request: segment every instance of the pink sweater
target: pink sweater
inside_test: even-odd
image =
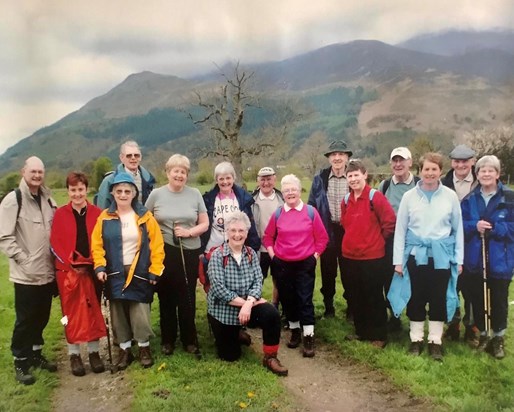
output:
[[[308,216],[307,205],[304,204],[302,210],[292,209],[286,212],[284,208],[276,221],[274,213],[265,230],[262,241],[265,247],[273,246],[275,255],[280,259],[286,261],[299,261],[307,258],[315,253],[322,254],[327,245],[329,238],[318,212],[314,208],[314,218],[313,220]]]

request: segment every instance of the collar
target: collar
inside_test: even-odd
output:
[[[138,176],[140,174],[139,171],[139,166],[138,169],[134,172],[129,170],[125,167],[123,166],[126,173],[128,173],[134,176]]]
[[[344,172],[342,176],[336,176],[333,172],[332,168],[330,168],[329,179],[332,178],[342,179],[342,178],[346,179],[346,175]]]
[[[403,184],[410,185],[414,178],[413,173],[409,172],[409,177],[403,182],[399,182],[396,176],[394,174],[392,177],[392,181],[395,185],[400,183]]]
[[[296,211],[301,211],[303,208],[304,203],[303,202],[301,199],[299,203],[294,209],[298,210]],[[284,204],[284,211],[287,212],[293,209],[286,204]]]
[[[453,179],[454,183],[457,182],[462,181],[470,183],[472,183],[474,179],[473,180],[473,176],[472,171],[470,171],[467,176],[463,179],[458,179],[455,174],[455,171],[453,174]]]
[[[227,195],[223,194],[220,190],[217,195],[217,196],[220,200],[227,199],[232,199],[232,201],[235,197],[235,194],[233,190],[232,191],[229,195]]]
[[[260,200],[274,200],[276,195],[275,190],[273,190],[272,194],[270,196],[266,196],[262,194],[261,190],[259,190],[258,196]]]

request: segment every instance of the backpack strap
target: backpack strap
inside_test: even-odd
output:
[[[371,188],[369,194],[370,207],[371,211],[374,211],[373,198],[377,190],[373,188]]]
[[[389,179],[384,180],[384,184],[383,184],[381,189],[381,193],[385,195],[391,183],[391,181],[392,177],[388,178]]]
[[[17,212],[16,221],[18,221],[22,205],[22,196],[20,188],[15,188],[14,190],[16,197],[18,207]]]

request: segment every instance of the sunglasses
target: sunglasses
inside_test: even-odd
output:
[[[133,158],[137,159],[141,157],[141,154],[137,153],[131,153],[129,154],[125,154],[125,157],[129,158]]]

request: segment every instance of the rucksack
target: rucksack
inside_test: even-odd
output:
[[[221,246],[214,246],[207,252],[203,254],[203,257],[200,257],[198,275],[200,283],[202,284],[205,292],[207,293],[210,287],[210,281],[208,275],[208,264],[211,258],[213,253],[218,249],[223,253],[224,242]],[[251,248],[247,245],[243,245],[243,247],[246,251],[249,263],[251,264],[252,258]],[[222,267],[225,268],[228,264],[229,255],[225,255],[227,256],[223,256],[223,260]]]
[[[373,198],[377,190],[373,188],[371,188],[369,193],[370,207],[371,211],[374,211]],[[344,201],[346,207],[348,204],[349,199],[350,195],[350,192],[348,192],[344,197]]]
[[[392,177],[389,178],[385,180],[384,179],[384,183],[381,189],[381,193],[385,195],[391,183],[392,179]],[[414,182],[416,185],[419,180],[420,182],[420,177],[416,176],[414,176]]]

